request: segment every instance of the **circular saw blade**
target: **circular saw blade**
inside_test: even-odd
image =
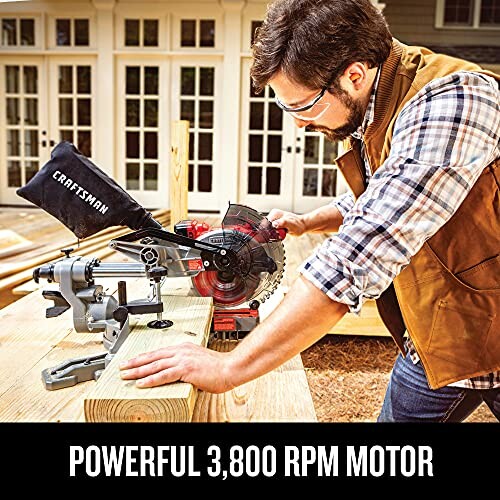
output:
[[[193,285],[201,296],[213,296],[215,306],[226,308],[236,306],[246,301],[254,299],[264,302],[274,291],[282,278],[285,260],[283,243],[267,218],[250,208],[242,205],[231,205],[222,223],[222,227],[203,234],[199,239],[233,251],[237,257],[237,264],[231,272],[211,271],[203,271],[192,278]]]
[[[193,283],[198,292],[202,296],[209,296],[213,297],[214,303],[221,307],[232,307],[240,304],[246,301],[254,292],[256,287],[250,285],[241,275],[233,275],[232,279],[228,280],[226,276],[217,271],[206,271],[200,273],[192,278]],[[258,282],[253,284],[258,285]]]

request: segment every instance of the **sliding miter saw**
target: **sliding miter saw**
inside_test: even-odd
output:
[[[164,318],[161,291],[162,282],[170,277],[191,277],[193,295],[213,297],[214,307],[212,334],[217,337],[238,339],[253,329],[259,321],[258,309],[261,303],[268,299],[277,287],[283,275],[285,262],[283,242],[286,231],[274,228],[266,217],[246,206],[231,203],[218,229],[193,220],[185,220],[175,224],[174,233],[152,227],[137,230],[110,241],[108,246],[128,257],[135,262],[103,262],[95,258],[72,256],[72,249],[62,250],[67,255],[58,261],[35,268],[33,275],[36,282],[42,279],[59,284],[59,290],[43,290],[43,296],[55,303],[45,311],[48,318],[56,317],[72,307],[74,327],[77,332],[103,332],[103,343],[108,351],[94,356],[69,360],[42,373],[45,387],[50,390],[67,387],[86,380],[97,379],[129,334],[129,315],[156,313],[156,319],[149,322],[147,326],[156,330],[171,327],[172,322]],[[114,296],[105,294],[103,287],[95,282],[100,278],[128,278],[148,278],[151,290],[148,299],[127,301],[126,281],[118,281],[118,301]]]

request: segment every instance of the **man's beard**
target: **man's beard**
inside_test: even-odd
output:
[[[364,114],[364,110],[361,102],[355,100],[343,89],[339,86],[335,86],[335,91],[334,95],[345,105],[349,112],[346,123],[342,126],[334,129],[322,126],[311,125],[307,126],[307,130],[312,131],[317,131],[323,133],[327,139],[333,142],[342,141],[349,137],[353,133],[362,125]]]

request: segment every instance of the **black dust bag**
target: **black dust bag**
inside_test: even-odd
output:
[[[16,191],[18,195],[41,208],[56,218],[66,226],[79,238],[85,238],[111,226],[127,226],[133,230],[149,227],[161,228],[160,224],[152,218],[151,214],[140,205],[110,177],[87,158],[73,144],[64,141],[58,144],[51,153],[51,158],[27,184]]]

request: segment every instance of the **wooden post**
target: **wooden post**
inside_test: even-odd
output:
[[[172,122],[171,143],[171,157],[170,180],[170,197],[171,231],[173,231],[174,225],[179,221],[187,218],[188,212],[188,180],[189,138],[189,121],[182,120]]]

